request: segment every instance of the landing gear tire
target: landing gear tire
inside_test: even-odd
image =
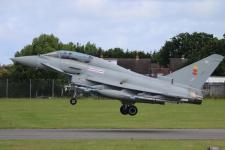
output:
[[[76,98],[71,98],[70,101],[71,106],[72,105],[76,105],[77,101]]]
[[[72,105],[76,105],[77,101],[77,89],[74,89],[74,92],[72,98],[70,100],[70,104]]]
[[[129,115],[134,116],[137,114],[138,110],[136,106],[132,105],[130,107],[129,105],[128,111]]]
[[[128,114],[128,106],[126,105],[122,105],[120,108],[120,110],[121,114],[126,115]]]

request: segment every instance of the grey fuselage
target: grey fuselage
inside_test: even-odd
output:
[[[163,97],[163,99],[174,100],[178,100],[187,99],[194,100],[196,99],[201,100],[202,98],[201,92],[198,92],[190,87],[183,85],[173,83],[171,80],[160,80],[156,78],[151,78],[131,71],[111,63],[106,60],[99,58],[91,56],[84,57],[85,59],[79,57],[74,59],[68,58],[62,58],[59,53],[57,57],[57,55],[53,57],[50,55],[28,56],[20,57],[13,59],[14,61],[31,67],[45,69],[52,69],[62,73],[68,74],[73,76],[72,81],[74,85],[85,87],[90,87],[98,85],[105,85],[112,88],[120,91],[123,90],[122,94],[127,94],[130,96],[134,96],[140,93],[148,95],[159,95]],[[107,93],[107,90],[103,91],[101,86],[98,92],[104,96],[106,92],[105,96],[114,98],[123,99],[127,99],[127,96],[117,96],[120,94],[114,93]]]

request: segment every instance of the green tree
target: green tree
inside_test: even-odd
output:
[[[58,38],[53,35],[49,35],[43,34],[38,37],[33,39],[32,44],[30,44],[26,46],[20,51],[16,52],[15,56],[17,57],[20,56],[35,55],[39,54],[43,54],[55,51],[60,49],[64,47],[66,48],[70,47],[69,46],[73,48],[73,44],[72,46],[71,43],[64,45],[60,42]],[[9,77],[15,80],[22,80],[31,78],[32,79],[37,79],[41,78],[43,79],[56,78],[60,78],[63,76],[56,73],[57,72],[49,71],[48,72],[41,70],[37,70],[27,67],[23,66],[19,64],[15,64],[9,69],[10,71],[11,76]]]
[[[124,57],[124,53],[123,49],[119,48],[111,48],[113,49],[108,49],[108,50],[104,52],[104,57],[109,58],[123,58]]]
[[[59,49],[63,50],[76,51],[77,47],[76,45],[71,42],[70,42],[66,44],[60,43],[59,44]]]
[[[55,51],[55,50],[59,50],[63,45],[59,40],[58,38],[53,35],[51,35],[43,34],[38,37],[33,39],[32,44],[30,44],[26,46],[21,50],[16,53],[15,56],[22,56],[33,55],[42,54]]]
[[[9,75],[9,71],[8,70],[9,66],[0,66],[0,78],[7,78]]]
[[[208,55],[216,53],[225,56],[224,51],[224,39],[219,40],[219,39],[210,34],[200,32],[200,33],[195,32],[191,34],[187,33],[181,33],[178,35],[174,37],[172,37],[170,41],[166,41],[165,45],[160,49],[159,53],[158,60],[160,64],[165,66],[170,63],[169,62],[169,58],[177,57],[184,57],[188,59],[188,64],[192,63],[198,60],[208,56]],[[223,75],[225,74],[225,70],[221,68],[223,68],[224,64],[224,60],[220,66],[219,66],[215,72],[215,75]]]
[[[95,56],[100,56],[102,51],[102,49],[101,48],[97,48],[96,45],[89,42],[87,42],[84,47],[84,53]]]

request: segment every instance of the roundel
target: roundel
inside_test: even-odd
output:
[[[196,78],[198,74],[198,66],[195,64],[192,70],[192,73]]]

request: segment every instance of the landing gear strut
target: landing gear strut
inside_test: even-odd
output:
[[[70,104],[72,105],[76,105],[77,101],[77,90],[75,88],[73,96],[70,100]]]
[[[120,110],[121,114],[125,115],[128,114],[132,116],[136,115],[138,111],[137,107],[133,105],[127,105],[123,104],[120,108]]]

